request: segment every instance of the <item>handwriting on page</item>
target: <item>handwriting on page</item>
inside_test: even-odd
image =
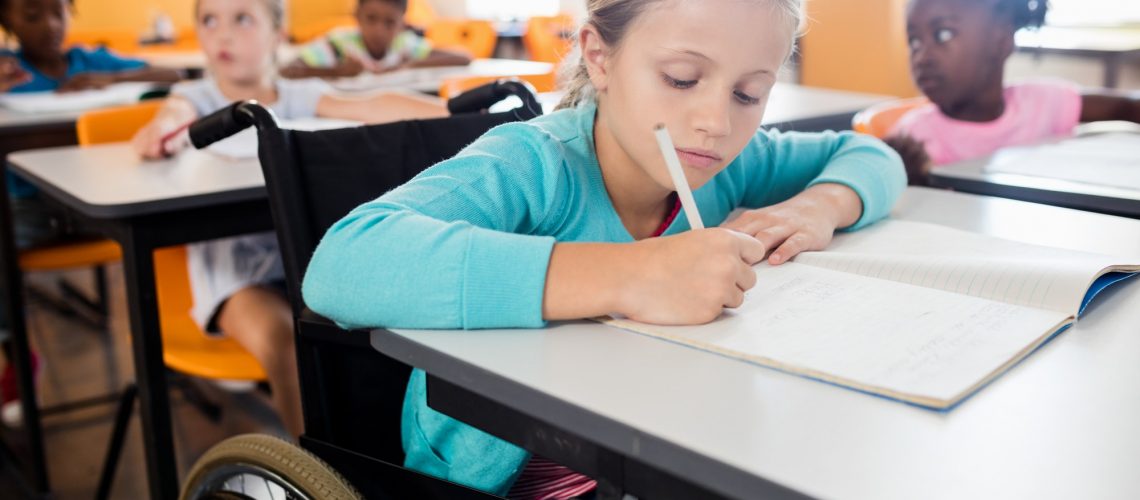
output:
[[[662,327],[617,320],[617,326],[740,357],[762,364],[859,387],[901,395],[919,395],[950,400],[982,380],[1014,355],[1063,323],[1067,314],[1018,306],[882,280],[869,280],[852,274],[793,263],[774,267],[756,266],[758,285],[748,292],[745,305],[707,326]]]

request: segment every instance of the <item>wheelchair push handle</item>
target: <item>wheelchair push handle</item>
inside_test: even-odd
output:
[[[536,98],[533,87],[527,83],[516,79],[503,79],[474,88],[451,99],[446,103],[450,114],[476,113],[486,109],[509,96],[515,96],[522,100],[524,108],[533,112],[537,115],[541,115],[541,107]]]
[[[198,149],[202,149],[238,133],[252,125],[263,127],[271,124],[275,126],[276,122],[271,111],[261,105],[256,100],[236,102],[195,121],[189,126],[189,136],[191,144]]]

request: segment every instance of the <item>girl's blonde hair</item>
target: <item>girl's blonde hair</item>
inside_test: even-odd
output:
[[[594,27],[604,43],[611,48],[617,48],[632,23],[652,5],[663,0],[588,0],[586,24]],[[563,65],[561,79],[566,92],[556,109],[573,107],[584,101],[594,99],[594,89],[588,75],[587,68],[576,39],[568,60],[578,59],[577,64]],[[769,2],[793,27],[793,39],[799,34],[803,21],[803,0],[756,0]]]
[[[264,3],[269,12],[273,27],[276,30],[282,30],[285,26],[285,0],[263,0]],[[199,10],[199,1],[195,1],[194,6],[194,12],[196,18]]]

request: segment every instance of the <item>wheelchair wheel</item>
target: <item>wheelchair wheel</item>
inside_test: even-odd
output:
[[[296,445],[272,436],[260,434],[247,434],[230,438],[210,448],[195,464],[191,470],[180,498],[184,500],[195,499],[230,500],[269,499],[357,500],[363,498],[348,481],[320,459]]]

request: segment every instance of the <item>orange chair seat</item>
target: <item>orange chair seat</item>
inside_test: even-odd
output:
[[[193,305],[187,262],[186,246],[158,249],[154,253],[154,262],[163,344],[164,360],[171,369],[193,376],[214,379],[245,380],[266,380],[266,374],[256,359],[238,343],[228,338],[207,336],[199,327],[189,313]]]
[[[884,139],[901,117],[911,110],[930,103],[925,97],[919,97],[886,102],[874,105],[856,114],[853,118],[853,131]]]
[[[110,263],[121,260],[122,255],[120,246],[112,240],[105,239],[82,242],[69,242],[57,245],[25,250],[19,253],[18,261],[20,269],[26,271],[50,271]]]

